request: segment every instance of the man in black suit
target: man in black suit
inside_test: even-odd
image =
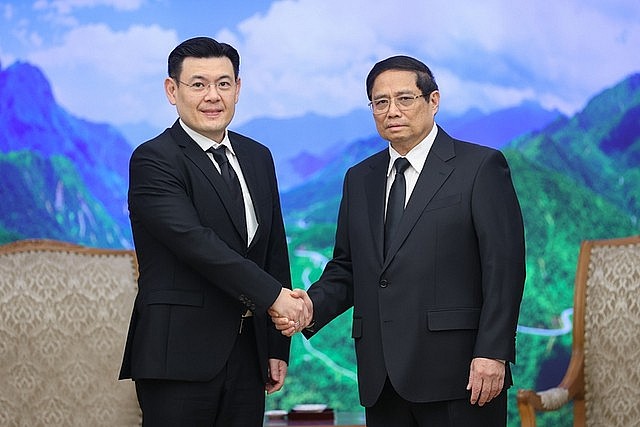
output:
[[[327,265],[320,279],[306,293],[295,291],[312,308],[315,322],[302,332],[309,337],[349,307],[354,307],[352,333],[356,350],[361,403],[366,407],[367,426],[497,427],[506,425],[506,390],[512,383],[509,364],[515,362],[515,335],[525,276],[525,254],[522,216],[506,160],[499,151],[454,139],[433,122],[439,107],[440,93],[429,67],[412,57],[394,56],[376,64],[367,77],[367,92],[378,132],[390,146],[351,168],[346,174],[339,213],[333,259]],[[287,319],[275,317],[273,322],[287,335],[301,329]]]
[[[130,165],[129,209],[140,276],[120,377],[134,379],[145,426],[262,426],[265,390],[270,393],[282,388],[287,369],[290,340],[277,331],[267,315],[267,308],[306,324],[304,301],[292,297],[287,248],[273,161],[268,149],[255,141],[226,129],[233,117],[240,90],[239,55],[232,46],[202,36],[182,42],[168,57],[168,74],[164,86],[169,102],[176,106],[179,119],[159,136],[139,146],[132,155]]]

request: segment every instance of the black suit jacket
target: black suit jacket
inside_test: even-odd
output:
[[[350,307],[354,307],[352,333],[355,342],[361,403],[367,407],[375,403],[388,375],[398,393],[409,401],[422,402],[469,398],[466,389],[471,358],[483,357],[515,361],[515,335],[525,276],[523,224],[519,205],[505,158],[499,151],[453,139],[440,128],[385,259],[383,255],[383,240],[386,175],[389,159],[388,150],[381,151],[351,168],[346,174],[339,214],[334,255],[319,280],[308,291],[313,301],[316,331]],[[512,383],[507,368],[506,387]]]
[[[273,161],[267,148],[244,136],[229,131],[229,138],[237,155],[252,198],[259,226],[251,245],[247,249],[237,217],[232,214],[230,196],[224,182],[206,153],[196,144],[176,121],[174,125],[155,138],[139,146],[132,155],[130,165],[129,210],[140,275],[138,282],[139,287],[126,344],[120,378],[142,378],[192,380],[209,380],[219,372],[226,362],[238,333],[242,314],[248,309],[253,310],[260,365],[266,381],[268,357],[288,361],[290,340],[280,334],[269,319],[266,310],[277,298],[282,286],[291,287],[288,254]]]

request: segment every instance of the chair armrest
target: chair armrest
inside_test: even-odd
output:
[[[521,420],[522,427],[536,427],[536,422],[535,415],[536,411],[551,411],[559,409],[564,405],[569,402],[569,390],[562,387],[557,387],[546,390],[536,392],[532,390],[518,390],[517,397],[517,402]]]
[[[569,402],[569,390],[561,387],[557,387],[542,391],[524,390],[522,389],[518,391],[517,396],[518,404],[522,403],[538,411],[551,411],[559,409],[564,405]]]
[[[579,400],[584,399],[584,378],[583,374],[584,362],[583,352],[579,350],[574,349],[570,362],[564,377],[560,384],[553,388],[542,391],[536,391],[524,389],[518,390],[517,396],[517,403],[522,427],[536,427],[536,422],[535,415],[537,411],[551,411],[559,409],[570,401]]]

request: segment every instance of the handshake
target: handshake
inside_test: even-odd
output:
[[[278,297],[268,311],[276,328],[284,335],[291,337],[291,336],[307,327],[311,322],[313,318],[313,304],[306,291],[299,289],[291,290],[283,287]]]

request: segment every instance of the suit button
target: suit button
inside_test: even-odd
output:
[[[379,283],[380,287],[382,288],[386,288],[388,285],[388,281],[386,279],[382,279]]]

